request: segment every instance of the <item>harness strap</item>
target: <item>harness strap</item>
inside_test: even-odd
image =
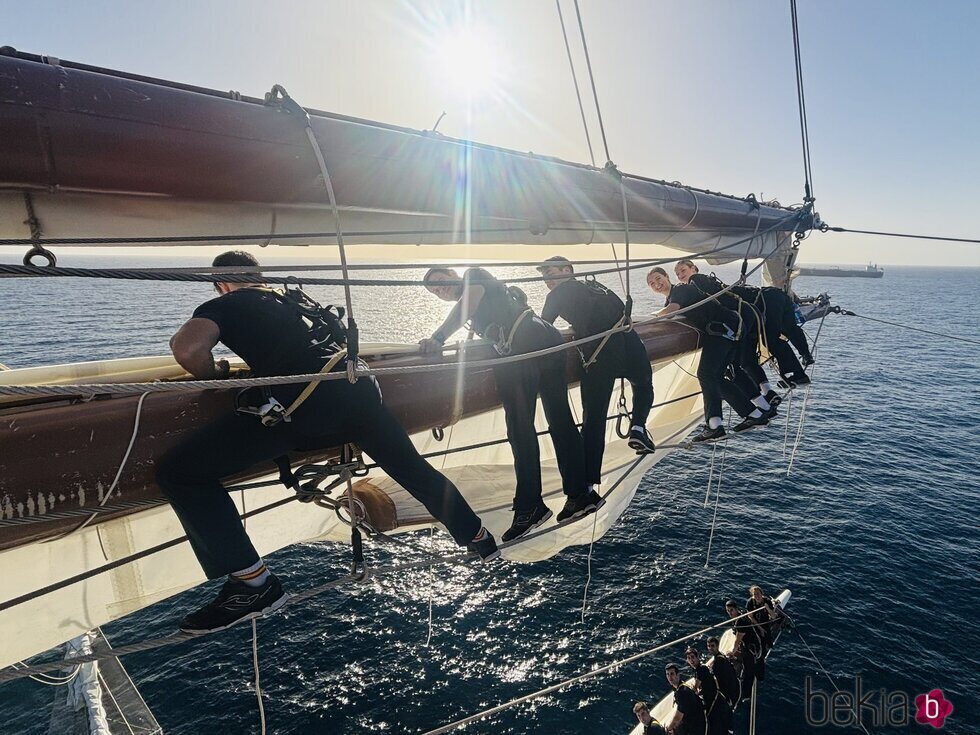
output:
[[[309,397],[321,381],[316,380],[310,382],[286,410],[283,416],[283,420],[288,420],[292,413],[296,411]],[[342,349],[331,357],[319,372],[321,375],[331,372],[336,365],[347,355],[347,349]]]
[[[512,343],[519,327],[528,315],[533,315],[533,309],[527,308],[518,316],[511,328],[505,341],[499,343],[495,346],[499,354],[506,356],[511,354],[512,348]]]
[[[583,368],[587,370],[594,364],[597,358],[612,336],[612,332],[604,336],[588,360],[586,361],[583,355]],[[617,329],[624,325],[627,317],[625,310],[623,316],[613,325],[612,329]]]

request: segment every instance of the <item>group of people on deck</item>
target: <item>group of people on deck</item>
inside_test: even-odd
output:
[[[750,596],[743,611],[733,599],[725,603],[726,613],[734,620],[732,626],[734,641],[730,651],[723,653],[719,650],[720,643],[717,637],[709,637],[706,643],[707,657],[702,660],[702,654],[693,646],[686,648],[685,658],[691,677],[686,683],[682,677],[682,666],[675,663],[665,665],[666,680],[673,690],[673,709],[669,721],[661,722],[654,718],[646,702],[637,702],[633,707],[642,735],[728,735],[734,732],[734,714],[740,702],[751,699],[754,683],[763,681],[765,673],[765,660],[784,621],[784,615],[777,601],[765,594],[759,585],[749,587]]]
[[[615,293],[593,279],[578,279],[570,260],[557,255],[538,266],[549,292],[539,315],[528,305],[526,295],[478,267],[461,274],[449,268],[431,268],[422,280],[428,292],[454,305],[440,327],[419,342],[422,354],[440,353],[451,336],[465,327],[492,343],[497,357],[493,371],[514,459],[516,482],[512,522],[501,538],[511,543],[547,522],[553,516],[542,495],[539,441],[535,425],[536,404],[540,397],[553,443],[565,501],[555,520],[568,523],[598,510],[605,502],[599,492],[610,400],[616,379],[628,380],[633,388],[628,445],[640,455],[656,451],[646,424],[654,401],[651,364],[645,344],[630,327],[626,305]],[[248,536],[221,479],[291,452],[356,444],[443,524],[456,542],[484,561],[499,557],[497,542],[452,482],[420,456],[403,428],[385,407],[377,381],[367,376],[353,383],[339,380],[273,386],[262,391],[264,404],[241,413],[230,413],[173,448],[158,462],[157,481],[177,515],[208,578],[229,577],[214,601],[182,620],[181,629],[189,633],[210,632],[279,608],[287,598],[277,578],[267,569]],[[668,297],[662,315],[685,308],[686,323],[699,331],[702,354],[698,373],[705,404],[705,428],[693,441],[715,441],[725,437],[721,416],[722,396],[744,418],[734,431],[765,425],[774,414],[778,398],[759,365],[758,336],[764,333],[784,375],[799,384],[807,379],[801,365],[779,339],[783,334],[805,349],[804,362],[813,361],[793,315],[792,303],[781,291],[740,286],[711,300],[725,286],[712,277],[702,276],[691,261],[680,261],[675,272],[681,282],[672,287],[664,269],[653,268],[646,279],[653,290]],[[245,360],[255,377],[308,374],[343,370],[344,343],[332,325],[317,322],[326,311],[300,291],[278,291],[261,284],[217,282],[217,297],[201,305],[170,341],[175,360],[198,380],[226,377],[228,362],[214,359],[212,349],[220,342]],[[569,404],[564,339],[553,323],[560,317],[570,325],[578,342],[583,423],[577,427]],[[251,254],[234,251],[217,256],[213,266],[259,267]],[[545,354],[520,360],[522,354],[551,350]]]

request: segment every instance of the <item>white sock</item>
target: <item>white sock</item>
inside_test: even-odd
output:
[[[645,426],[641,425],[635,425],[631,427],[631,430],[645,432]]]
[[[749,418],[760,418],[762,417],[762,413],[759,409],[755,409],[749,414]]]
[[[763,395],[768,394],[772,389],[770,382],[764,382],[760,384],[760,390]]]
[[[763,411],[769,411],[771,407],[768,401],[764,397],[760,395],[752,399],[752,402],[759,408]]]
[[[721,417],[710,417],[708,421],[708,428],[713,430],[721,427],[723,423]]]
[[[271,574],[263,562],[260,558],[256,563],[244,569],[231,573],[229,576],[238,581],[242,582],[248,586],[253,587],[258,587],[264,584]]]
[[[476,535],[472,540],[473,542],[477,542],[481,541],[485,539],[488,533],[487,529],[485,527],[481,527],[479,531]]]

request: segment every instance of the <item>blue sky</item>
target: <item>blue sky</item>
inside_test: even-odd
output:
[[[588,157],[554,4],[551,0],[487,0],[469,5],[470,22],[496,60],[490,93],[477,95],[468,114],[466,96],[454,82],[454,53],[464,55],[452,32],[467,13],[465,2],[385,2],[381,0],[298,0],[278,2],[59,2],[0,0],[0,43],[33,52],[257,96],[281,82],[303,105],[425,129],[445,110],[442,133],[587,162]],[[970,213],[976,205],[980,156],[975,130],[980,112],[980,56],[974,35],[980,24],[980,2],[799,0],[816,206],[828,223],[848,227],[978,237],[980,228]],[[756,192],[788,204],[801,201],[803,181],[794,84],[788,0],[739,2],[672,0],[580,0],[613,161],[623,170],[738,194]],[[980,247],[830,234],[810,238],[801,257],[802,262],[980,264]],[[574,7],[565,0],[566,23],[574,30]],[[597,157],[603,162],[597,128],[592,128]],[[576,55],[580,80],[586,75],[580,52]]]

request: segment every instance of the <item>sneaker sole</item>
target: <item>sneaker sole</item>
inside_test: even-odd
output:
[[[652,447],[635,440],[628,441],[628,446],[639,454],[645,454],[654,453],[656,450],[655,446]]]
[[[205,629],[198,629],[188,630],[180,627],[180,632],[188,635],[195,636],[218,632],[232,627],[240,623],[254,619],[260,618],[277,610],[286,604],[290,596],[284,593],[281,597],[262,610],[250,613],[228,624],[223,626]]]
[[[731,437],[727,434],[716,438],[707,439],[698,441],[692,440],[691,445],[696,446],[716,443],[728,440]]]
[[[558,522],[561,526],[581,518],[596,512],[606,504],[606,499],[600,499],[599,502],[583,508],[571,516]]]
[[[477,555],[480,562],[484,563],[492,561],[500,557],[502,552],[498,549],[486,557],[480,557]]]
[[[549,509],[545,515],[538,521],[534,524],[530,526],[520,534],[512,538],[503,540],[505,544],[517,540],[523,537],[532,531],[538,528],[552,518],[553,512]]]

